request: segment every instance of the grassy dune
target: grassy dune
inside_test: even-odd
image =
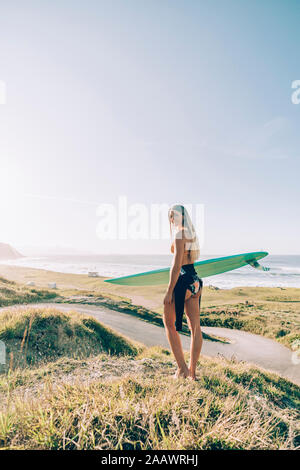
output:
[[[243,302],[221,305],[212,305],[202,308],[200,314],[200,321],[202,326],[208,326],[223,327],[242,330],[268,337],[281,343],[289,348],[293,348],[293,345],[300,341],[300,303],[295,303],[298,301],[287,300],[284,294],[272,296],[266,301],[258,300],[254,294],[245,296],[249,299]],[[277,300],[273,300],[275,296]]]
[[[10,280],[0,277],[0,307],[12,305],[20,303],[26,303],[43,301],[47,301],[58,297],[58,295],[55,291],[51,291],[41,288],[37,289],[28,287],[14,281]]]
[[[123,337],[101,324],[92,317],[83,315],[71,310],[67,315],[53,308],[40,309],[36,308],[20,309],[4,310],[0,317],[0,339],[6,344],[7,365],[10,369],[49,362],[61,357],[78,358],[83,358],[103,352],[120,355],[136,355],[139,349]]]
[[[55,309],[29,308],[25,309],[5,310],[0,316],[0,337],[7,342],[8,349],[21,359],[14,367],[0,374],[0,449],[241,449],[300,449],[299,407],[300,403],[300,387],[274,374],[264,371],[253,365],[235,361],[201,356],[198,380],[194,382],[188,379],[174,380],[175,364],[170,352],[160,347],[147,348],[140,344],[135,343],[105,327],[93,318],[73,312],[65,314]]]
[[[267,373],[252,366],[219,359],[201,358],[201,376],[197,382],[182,379],[174,381],[171,375],[175,370],[169,355],[160,348],[145,349],[138,357],[122,358],[108,357],[103,354],[84,361],[61,360],[40,369],[16,371],[0,380],[0,391],[7,399],[1,400],[0,423],[0,448],[15,449],[173,449],[300,449],[299,411],[300,397],[299,387],[273,374]]]

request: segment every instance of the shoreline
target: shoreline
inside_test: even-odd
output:
[[[96,291],[100,289],[102,293],[112,294],[125,299],[130,299],[133,304],[141,305],[147,308],[151,308],[159,311],[162,306],[162,300],[166,289],[166,285],[147,286],[126,286],[110,284],[103,281],[109,277],[102,276],[94,277],[90,277],[86,274],[65,273],[46,269],[0,264],[0,276],[12,281],[18,282],[25,285],[29,282],[35,282],[34,287],[43,288],[49,288],[48,284],[56,282],[57,287],[54,291],[64,290],[71,291],[76,290],[83,291],[87,290]],[[292,287],[238,286],[224,289],[211,285],[204,285],[204,289],[201,302],[201,306],[205,306],[213,301],[215,305],[230,303],[234,300],[240,299],[247,295],[251,296],[255,296],[257,301],[275,301],[269,295],[277,294],[281,302],[300,302],[300,288]]]
[[[0,264],[0,277],[4,277],[10,280],[25,284],[32,281],[35,282],[35,286],[44,288],[48,287],[48,283],[57,282],[57,288],[70,289],[84,289],[88,287],[90,289],[97,289],[101,286],[102,292],[119,292],[127,296],[134,297],[138,300],[146,301],[149,305],[155,303],[155,294],[165,292],[166,285],[148,286],[126,286],[110,284],[103,282],[109,276],[88,277],[88,274],[68,273],[40,268]],[[277,292],[284,292],[295,295],[298,300],[300,300],[300,287],[290,287],[274,286],[270,287],[264,286],[237,286],[229,288],[220,288],[210,284],[204,286],[204,290],[223,294],[224,298],[228,297],[227,293],[235,294],[237,292],[240,294],[245,291],[251,295],[256,291],[262,294]],[[136,295],[132,293],[136,290]]]
[[[157,257],[146,255],[138,255],[132,257],[129,255],[123,255],[119,257],[116,255],[76,256],[78,255],[43,255],[45,256],[31,257],[29,256],[19,260],[0,260],[0,266],[8,267],[47,271],[69,275],[74,274],[86,276],[92,271],[98,273],[98,279],[120,277],[149,271],[161,268],[170,268],[172,260],[168,259],[168,255],[162,255]],[[288,260],[286,255],[270,255],[266,263],[270,269],[270,272],[260,272],[252,268],[244,267],[217,275],[204,278],[204,285],[213,287],[217,289],[230,290],[236,287],[253,287],[280,288],[284,289],[291,288],[300,288],[300,256],[291,254]]]

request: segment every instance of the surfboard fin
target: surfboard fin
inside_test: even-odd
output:
[[[270,269],[271,268],[260,265],[256,259],[252,259],[254,260],[250,260],[246,262],[254,268],[257,269],[264,271],[269,271]]]

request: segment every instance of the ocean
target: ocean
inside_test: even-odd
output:
[[[37,268],[66,273],[86,274],[90,271],[97,271],[100,276],[111,277],[117,277],[171,266],[173,255],[90,255],[86,256],[74,255],[58,255],[56,256],[32,257],[26,257],[14,260],[1,261],[2,264]],[[293,287],[300,288],[300,255],[269,255],[261,260],[261,264],[270,267],[270,271],[264,272],[254,269],[249,266],[242,267],[236,270],[203,279],[204,285],[212,285],[224,289],[240,286]],[[199,260],[215,258],[222,256],[229,256],[228,255],[202,255]]]

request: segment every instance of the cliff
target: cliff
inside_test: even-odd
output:
[[[24,257],[20,253],[8,244],[2,243],[0,243],[0,260],[13,259]]]

